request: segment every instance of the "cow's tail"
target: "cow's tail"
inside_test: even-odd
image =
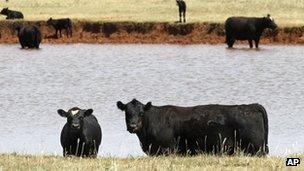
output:
[[[265,145],[264,143],[265,148],[264,151],[267,155],[269,153],[268,142],[268,118],[266,110],[262,105],[258,104],[256,105],[258,106],[260,111],[262,114],[264,125],[264,129],[265,133],[264,135],[265,143],[264,141]]]

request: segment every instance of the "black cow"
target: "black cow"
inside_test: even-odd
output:
[[[8,16],[5,18],[8,19],[23,19],[24,17],[22,13],[18,11],[9,10],[8,8],[3,8],[0,13],[0,14]]]
[[[267,114],[263,106],[258,104],[242,105],[204,105],[191,107],[165,106],[152,106],[151,102],[144,104],[134,99],[130,103],[124,104],[118,100],[117,107],[125,112],[125,116],[127,129],[130,133],[136,133],[140,141],[143,151],[149,155],[160,155],[174,153],[183,155],[188,154],[193,155],[201,153],[224,154],[234,154],[239,151],[244,151],[245,154],[258,155],[264,155],[268,153],[268,123]]]
[[[235,41],[236,40],[248,40],[251,49],[253,46],[252,42],[254,39],[255,43],[255,47],[258,48],[258,43],[259,45],[260,38],[264,29],[269,28],[273,30],[277,28],[277,26],[274,21],[270,16],[269,13],[267,17],[258,18],[250,17],[231,17],[227,19],[225,23],[226,39],[226,44],[227,42],[229,48],[232,48]]]
[[[64,126],[61,133],[61,144],[63,148],[63,156],[70,156],[72,155],[84,157],[96,157],[98,152],[101,141],[102,135],[101,129],[97,119],[93,114],[93,109],[84,110],[77,107],[73,107],[66,112],[64,110],[60,109],[57,111],[60,116],[67,118],[67,122]]]
[[[186,22],[186,17],[185,19],[186,13],[186,4],[184,0],[176,0],[177,5],[179,8],[179,16],[180,20],[178,21],[182,22],[182,15],[183,17],[183,22]]]
[[[39,46],[41,42],[42,38],[41,32],[38,26],[32,25],[24,25],[22,26],[16,26],[16,28],[15,28],[18,32],[18,36],[19,42],[21,46],[23,49],[27,47],[30,48],[35,48],[39,49]]]
[[[56,35],[58,38],[58,30],[60,34],[60,37],[62,37],[62,35],[61,30],[64,29],[66,30],[67,37],[72,37],[72,21],[68,18],[59,19],[55,19],[49,18],[51,19],[47,20],[47,25],[50,26],[50,25],[53,26],[56,31]]]

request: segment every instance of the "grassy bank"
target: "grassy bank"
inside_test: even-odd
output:
[[[63,1],[59,0],[9,0],[9,2],[2,0],[0,3],[0,7],[9,7],[12,9],[23,11],[26,20],[45,20],[50,17],[70,17],[74,19],[79,19],[105,21],[122,21],[145,22],[173,22],[178,20],[178,8],[176,5],[175,0],[121,0],[67,0]],[[278,24],[282,26],[295,26],[304,25],[304,0],[254,0],[256,1],[248,0],[185,0],[187,4],[187,18],[189,22],[223,22],[227,17],[236,15],[249,16],[264,16],[268,13],[272,14]],[[0,19],[5,19],[2,15]]]
[[[255,157],[237,156],[232,157],[224,156],[207,156],[203,155],[195,157],[178,157],[174,156],[164,157],[141,157],[131,158],[133,157],[125,158],[102,158],[92,159],[70,158],[65,158],[57,156],[30,156],[11,154],[2,154],[0,157],[0,169],[7,170],[242,170],[246,169],[255,170],[281,170],[286,169],[285,162],[286,158],[274,157],[267,157],[259,158]],[[304,170],[304,164],[300,164],[300,165],[292,169]],[[299,157],[303,159],[303,156]]]
[[[83,21],[73,20],[73,38],[67,38],[64,29],[62,38],[57,38],[54,34],[55,32],[53,28],[47,26],[45,21],[0,21],[0,43],[18,43],[18,41],[14,27],[21,24],[39,25],[43,36],[43,43],[138,43],[161,44],[165,43],[174,44],[217,44],[225,42],[225,32],[223,24],[215,23],[193,23],[181,24],[161,22],[103,22]],[[304,44],[304,26],[300,27],[280,27],[276,33],[269,30],[266,30],[262,36],[261,41],[262,44]],[[247,40],[242,42],[248,44]]]

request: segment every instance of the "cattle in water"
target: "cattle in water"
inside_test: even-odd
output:
[[[60,139],[63,150],[63,156],[68,156],[89,157],[96,157],[98,152],[100,143],[101,143],[102,135],[101,129],[97,119],[93,114],[93,110],[91,109],[84,110],[77,107],[73,107],[67,112],[61,109],[57,111],[60,116],[67,118],[67,121],[62,130]]]
[[[248,40],[250,48],[254,47],[253,46],[253,42],[251,41],[255,41],[255,47],[258,48],[260,39],[261,36],[263,31],[267,28],[274,30],[278,27],[277,26],[273,19],[271,18],[269,14],[268,13],[267,17],[258,18],[252,17],[231,17],[226,20],[225,25],[226,38],[226,42],[229,48],[232,48],[235,41],[236,40]]]
[[[0,13],[0,14],[8,16],[5,18],[8,19],[13,19],[11,20],[16,19],[23,19],[24,17],[22,13],[18,11],[9,10],[8,8],[3,8]]]
[[[186,4],[184,0],[176,0],[176,3],[179,9],[179,22],[182,22],[182,16],[183,18],[183,22],[186,22],[186,17],[185,19],[186,13]]]
[[[240,152],[251,155],[266,155],[268,152],[268,120],[266,111],[263,106],[258,104],[240,105],[205,105],[190,107],[183,107],[167,105],[168,106],[153,106],[150,102],[144,104],[135,99],[130,102],[125,104],[120,101],[117,102],[117,106],[120,110],[125,111],[125,118],[127,129],[130,133],[135,133],[138,137],[143,151],[149,155],[161,155],[173,153],[183,155],[194,155],[202,153],[215,154],[226,154],[231,155]]]
[[[21,26],[16,26],[16,28],[15,28],[18,32],[18,36],[19,42],[22,48],[23,49],[27,47],[28,48],[35,48],[39,49],[39,45],[40,45],[42,39],[42,35],[39,27],[35,25],[23,25]]]
[[[66,31],[67,37],[72,37],[72,22],[69,18],[57,19],[53,19],[51,18],[47,20],[47,25],[49,26],[53,26],[53,27],[55,30],[56,37],[58,37],[58,30],[61,38],[62,37],[62,33],[61,32],[64,28]]]

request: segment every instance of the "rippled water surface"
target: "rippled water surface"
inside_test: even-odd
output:
[[[204,104],[235,104],[260,103],[266,108],[269,118],[269,137],[270,155],[285,155],[291,153],[304,152],[304,56],[304,46],[264,46],[259,50],[250,50],[245,46],[239,49],[229,50],[222,45],[194,45],[189,46],[167,45],[99,45],[76,44],[72,45],[43,45],[40,50],[20,50],[19,45],[0,45],[1,56],[0,64],[0,153],[11,152],[39,154],[56,154],[61,155],[62,151],[59,139],[61,129],[66,120],[58,115],[56,111],[60,108],[67,109],[74,106],[82,108],[92,108],[102,127],[103,137],[99,155],[104,156],[131,156],[143,155],[137,136],[127,132],[124,119],[124,114],[116,108],[116,101],[128,102],[134,97],[143,102],[151,101],[155,105],[162,105],[171,104],[183,106],[190,106]]]

